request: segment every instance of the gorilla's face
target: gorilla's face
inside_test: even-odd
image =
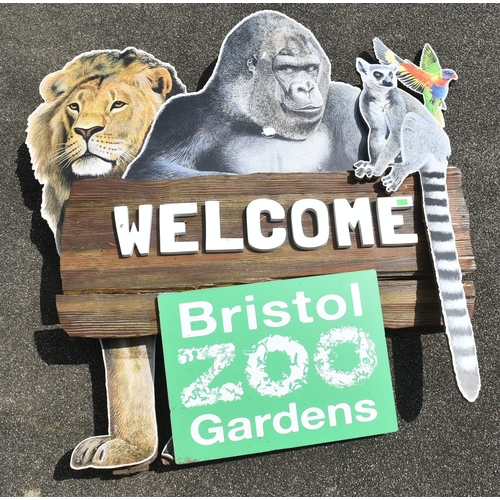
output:
[[[273,63],[273,72],[277,82],[277,98],[284,110],[298,115],[304,118],[313,118],[321,115],[323,108],[323,99],[317,84],[321,63],[318,57],[312,54],[305,56],[289,55],[287,51],[283,51],[275,56]]]
[[[248,70],[252,73],[250,111],[251,116],[260,126],[274,129],[276,134],[287,139],[302,140],[314,133],[322,119],[329,87],[329,67],[326,67],[321,49],[303,33],[297,32],[291,34],[289,30],[273,35],[263,43],[259,54],[254,54],[247,59]]]

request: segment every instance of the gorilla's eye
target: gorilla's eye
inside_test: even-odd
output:
[[[254,55],[253,55],[247,59],[247,67],[250,69],[254,68],[256,65],[258,61],[257,57]]]
[[[125,106],[126,104],[125,102],[121,101],[114,101],[111,107],[111,110],[118,108],[121,108]]]
[[[282,68],[282,72],[284,72],[286,74],[293,74],[295,72],[295,68],[294,68],[290,66],[286,66]]]
[[[79,111],[79,105],[76,103],[70,103],[68,106],[68,108],[74,111]]]
[[[317,67],[313,65],[306,67],[306,71],[309,73],[312,73],[316,71],[317,71]]]

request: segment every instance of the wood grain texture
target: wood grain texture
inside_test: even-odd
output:
[[[404,217],[404,225],[398,232],[418,233],[418,245],[402,247],[382,247],[379,242],[375,204],[377,197],[386,196],[378,182],[358,182],[350,172],[319,174],[255,174],[247,176],[212,176],[149,182],[117,179],[97,179],[75,182],[66,209],[62,237],[61,270],[64,295],[56,298],[61,326],[72,336],[107,337],[143,336],[158,333],[156,298],[158,293],[244,283],[372,269],[378,272],[385,326],[392,328],[439,325],[442,320],[423,220],[419,182],[413,177],[408,178],[396,196],[413,196],[414,208],[400,212]],[[333,222],[333,199],[345,198],[351,203],[362,196],[370,199],[376,244],[372,247],[362,249],[356,232],[351,233],[352,246],[347,249],[338,249],[330,226],[330,239],[324,248],[308,251],[297,250],[289,238],[291,229],[288,216],[294,201],[306,198],[320,199],[328,205],[331,227]],[[276,227],[286,227],[288,236],[282,247],[272,252],[253,252],[246,243],[244,252],[208,254],[204,251],[204,203],[209,200],[220,200],[222,237],[245,237],[245,209],[249,202],[258,198],[270,198],[280,203],[285,209],[287,217],[283,223],[271,223],[262,219],[262,234]],[[120,257],[113,221],[113,207],[121,205],[129,206],[131,222],[135,220],[135,212],[141,204],[153,204],[153,226],[150,255],[142,257],[136,254],[129,258]],[[190,255],[160,255],[158,249],[158,210],[161,203],[198,202],[198,216],[183,218],[187,224],[187,235],[178,236],[178,241],[200,241],[200,253]],[[476,269],[469,234],[469,216],[461,188],[461,173],[452,166],[448,171],[448,189],[453,223],[461,267],[465,277]],[[464,284],[471,314],[475,297],[473,283]],[[314,232],[312,220],[307,214],[303,218],[304,233],[312,236]]]
[[[124,337],[154,335],[159,333],[159,327],[156,300],[158,293],[144,294],[100,294],[58,295],[57,302],[60,323],[69,336],[100,338],[105,337]],[[434,284],[428,280],[400,280],[396,281],[383,281],[379,283],[384,321],[386,328],[407,328],[415,326],[434,326],[442,324],[440,308],[437,290]],[[464,287],[468,302],[469,314],[473,314],[475,294],[472,282],[465,282]]]

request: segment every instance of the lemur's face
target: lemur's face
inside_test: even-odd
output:
[[[390,65],[370,64],[362,59],[358,58],[356,62],[356,68],[361,76],[364,85],[365,85],[389,88],[393,88],[397,86],[397,77],[396,77],[398,66],[397,60]]]

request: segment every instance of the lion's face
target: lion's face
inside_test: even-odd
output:
[[[115,77],[104,80],[94,79],[80,86],[69,93],[60,109],[61,115],[52,117],[56,130],[58,121],[67,124],[67,138],[61,143],[58,137],[54,136],[54,152],[61,166],[65,169],[70,169],[73,174],[80,177],[118,176],[123,174],[127,166],[137,154],[145,136],[162,102],[158,95],[153,92],[150,87],[137,87]]]
[[[78,56],[61,70],[46,76],[40,86],[40,92],[45,101],[29,116],[26,142],[29,149],[36,178],[44,185],[41,212],[56,236],[56,242],[59,247],[62,212],[73,182],[82,178],[97,177],[122,176],[128,165],[138,154],[149,129],[158,111],[167,98],[185,91],[185,87],[177,77],[175,68],[136,48],[128,48],[121,52],[112,50],[90,52]]]

